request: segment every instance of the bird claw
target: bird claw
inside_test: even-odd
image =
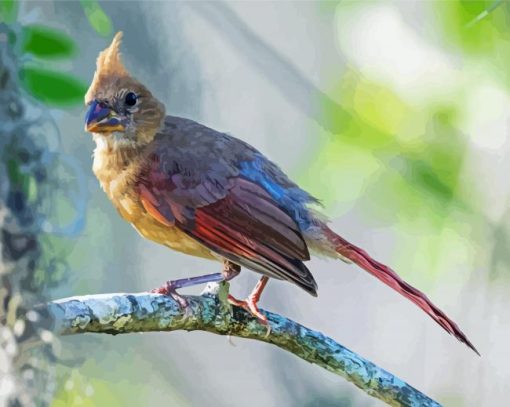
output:
[[[242,308],[248,312],[258,320],[262,325],[266,326],[267,330],[265,337],[267,338],[271,332],[271,328],[269,325],[267,317],[261,312],[257,306],[258,299],[255,297],[250,295],[247,299],[243,300],[239,300],[229,294],[228,297],[228,302],[231,304]]]
[[[161,294],[167,296],[171,297],[172,299],[178,303],[181,309],[187,311],[189,306],[189,304],[185,297],[184,297],[177,292],[173,281],[167,281],[164,285],[158,288],[151,290],[151,293]]]

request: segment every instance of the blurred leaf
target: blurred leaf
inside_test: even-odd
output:
[[[61,106],[77,104],[82,102],[87,89],[87,85],[77,78],[58,72],[29,67],[25,67],[20,70],[20,77],[23,87],[32,95],[43,102],[52,105],[57,105]]]
[[[315,153],[310,154],[310,161],[302,166],[302,171],[298,176],[299,184],[321,200],[328,215],[334,217],[339,216],[351,207],[353,202],[363,195],[367,181],[383,170],[382,163],[372,155],[349,143],[345,143],[339,138],[321,140]]]
[[[497,49],[499,40],[502,35],[509,35],[501,31],[506,29],[507,22],[503,12],[499,13],[500,9],[491,14],[487,14],[485,18],[479,19],[482,14],[493,6],[493,0],[483,1],[478,1],[454,0],[446,2],[438,2],[434,3],[438,9],[438,16],[442,23],[444,32],[448,40],[453,41],[459,45],[466,51],[474,54],[478,54],[492,52]],[[478,22],[473,25],[474,20]]]
[[[30,53],[40,58],[65,58],[73,56],[76,51],[76,46],[73,40],[63,32],[42,26],[38,25],[32,25],[23,27],[23,36],[22,51],[26,53]]]
[[[503,3],[503,0],[495,0],[492,5],[479,14],[472,20],[466,26],[466,28],[470,28],[480,21],[485,18]]]
[[[504,2],[497,8],[495,2],[490,0],[482,1],[451,0],[447,1],[430,2],[435,9],[435,13],[439,21],[438,28],[444,32],[444,41],[448,46],[455,45],[468,56],[476,56],[477,64],[469,63],[473,66],[480,64],[487,70],[484,75],[503,80],[506,86],[510,89],[510,72],[507,68],[510,57],[510,30],[508,30],[508,23],[510,16],[509,2]]]
[[[395,128],[405,115],[401,110],[404,106],[397,97],[391,98],[391,103],[388,102],[390,98],[390,91],[372,82],[368,82],[353,70],[348,70],[341,81],[331,93],[338,93],[344,109],[340,112],[335,106],[325,103],[321,98],[322,120],[330,123],[329,127],[335,129],[334,133],[335,137],[342,141],[366,150],[395,149]],[[386,104],[392,109],[385,109]]]
[[[19,5],[17,0],[0,0],[0,22],[12,23],[16,20],[18,8]]]
[[[426,193],[431,194],[443,204],[447,204],[453,197],[454,192],[452,188],[444,182],[437,175],[435,171],[428,165],[426,161],[417,159],[418,160],[408,159],[405,161],[406,167],[401,173],[408,182],[424,189]]]
[[[105,37],[110,35],[113,31],[113,25],[110,18],[106,14],[102,8],[96,0],[79,0],[82,6],[86,16],[89,22],[96,32]]]
[[[11,159],[7,163],[7,170],[8,176],[10,181],[14,187],[22,192],[25,197],[28,197],[30,190],[30,186],[31,182],[30,180],[30,176],[22,171],[17,160]]]
[[[318,140],[317,151],[306,167],[307,173],[300,176],[300,181],[311,192],[323,200],[329,216],[334,217],[346,212],[355,205],[375,224],[385,225],[398,223],[402,229],[407,227],[411,233],[417,232],[424,240],[427,265],[431,270],[425,277],[443,269],[438,266],[445,237],[438,237],[437,233],[447,227],[459,234],[463,224],[448,220],[456,217],[471,216],[477,213],[472,183],[465,183],[461,175],[466,147],[465,135],[459,131],[459,122],[462,118],[457,105],[439,103],[418,108],[400,97],[395,91],[384,84],[368,80],[350,69],[333,90],[349,115],[339,114],[328,105],[322,104],[322,112],[328,119],[336,122],[334,134],[322,132]]]
[[[385,86],[363,79],[356,82],[352,90],[352,99],[350,102],[356,114],[363,120],[380,131],[385,133],[387,139],[394,139],[401,133],[405,123],[410,116],[414,113],[398,96],[395,92]],[[412,124],[416,126],[417,122]]]

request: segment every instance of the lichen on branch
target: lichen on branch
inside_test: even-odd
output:
[[[227,301],[228,283],[210,283],[201,296],[186,296],[189,306],[183,310],[178,303],[171,298],[163,295],[146,293],[128,294],[106,294],[67,298],[51,302],[46,307],[54,321],[54,332],[63,335],[83,333],[99,333],[116,334],[138,332],[188,330],[189,331],[200,330],[222,335],[228,335],[257,340],[277,346],[304,360],[317,365],[335,374],[342,376],[370,395],[394,406],[439,406],[439,404],[405,382],[341,345],[325,335],[301,325],[281,315],[264,311],[268,318],[270,330],[241,308],[230,306]]]

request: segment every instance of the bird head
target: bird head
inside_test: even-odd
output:
[[[100,53],[97,59],[96,71],[91,84],[85,96],[85,103],[89,106],[85,122],[85,130],[92,133],[96,139],[102,139],[108,143],[136,145],[143,145],[150,142],[160,127],[165,115],[165,108],[151,93],[148,89],[130,75],[121,61],[120,46],[123,32],[117,32],[110,46]]]

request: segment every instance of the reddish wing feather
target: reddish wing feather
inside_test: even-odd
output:
[[[254,239],[243,231],[233,228],[226,219],[216,214],[217,206],[230,205],[226,199],[208,207],[196,209],[195,226],[189,233],[214,250],[228,258],[231,254],[237,257],[237,262],[256,271],[274,278],[287,280],[293,282],[312,294],[316,295],[316,285],[310,272],[300,260],[285,255],[258,239]],[[251,264],[243,264],[245,260]]]
[[[185,189],[185,183],[173,176],[166,184],[162,182],[161,172],[153,168],[146,175],[139,189],[142,203],[149,214],[162,223],[168,225],[173,224],[217,253],[239,264],[274,278],[287,280],[293,282],[312,294],[316,296],[316,284],[311,274],[302,261],[309,259],[309,251],[298,227],[292,218],[284,212],[260,186],[241,178],[229,179],[228,192],[221,198],[216,200],[211,182],[195,185],[189,189]]]

